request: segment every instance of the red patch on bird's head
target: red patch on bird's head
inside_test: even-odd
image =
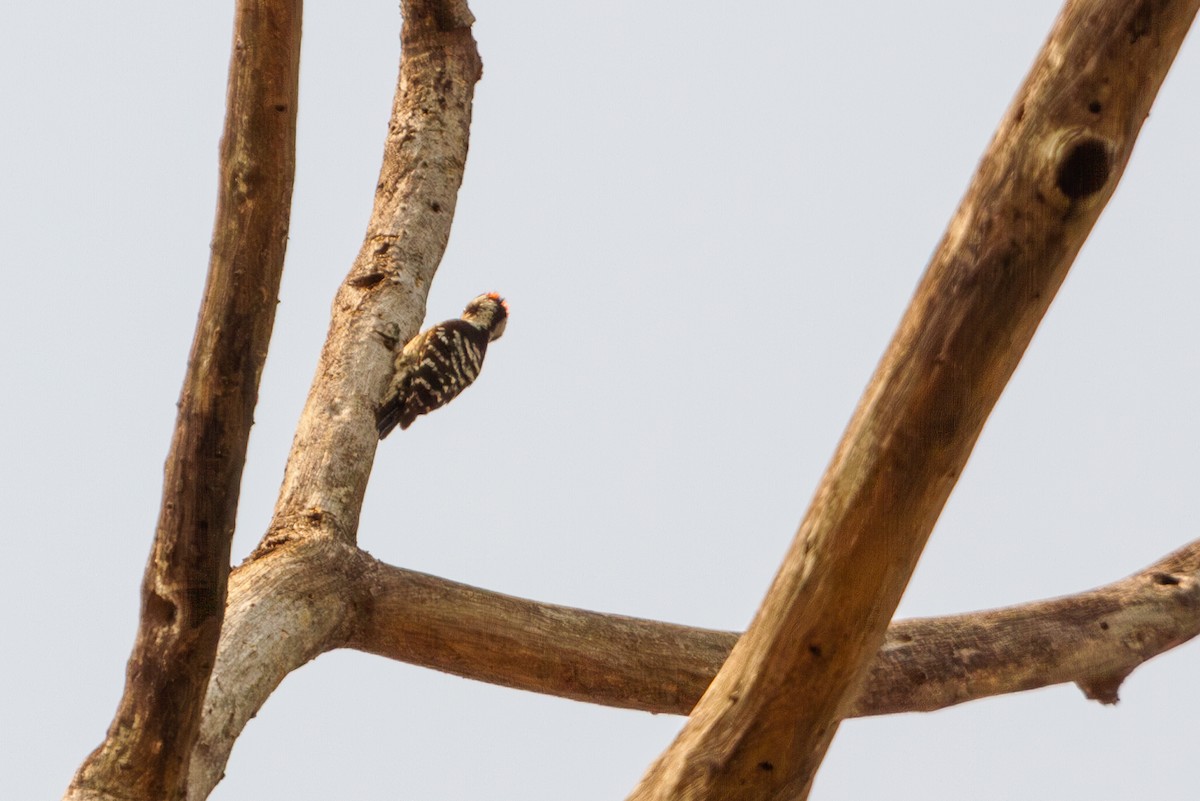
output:
[[[495,292],[490,292],[485,295],[489,298],[500,303],[504,308],[506,312],[509,311],[509,307],[505,299],[501,297],[499,293]]]

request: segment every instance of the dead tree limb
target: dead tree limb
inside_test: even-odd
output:
[[[847,715],[928,536],[988,416],[1070,266],[1120,178],[1144,118],[1196,12],[1198,1],[1069,1],[990,146],[850,424],[780,570],[754,620],[672,744],[651,767],[630,798],[640,801],[804,799],[840,720]]]
[[[206,798],[222,777],[234,744],[244,728],[288,674],[345,641],[363,601],[357,589],[370,558],[356,548],[331,538],[301,538],[284,548],[274,549],[237,567],[230,577],[229,602],[212,679],[205,702],[200,734],[190,765],[187,797],[195,801]]]
[[[361,249],[335,299],[329,332],[291,450],[274,516],[259,552],[301,536],[332,536],[348,544],[355,541],[360,511],[378,441],[374,414],[393,372],[393,348],[417,335],[424,316],[428,291],[447,244],[466,161],[474,90],[483,69],[470,28],[474,21],[465,5],[450,1],[410,0],[402,4],[403,23],[401,68],[371,217]]]
[[[285,254],[294,171],[301,9],[300,0],[239,0],[236,9],[225,126],[220,153],[220,185],[208,278],[181,395],[176,425],[165,469],[162,504],[152,551],[143,579],[139,628],[127,669],[125,690],[104,742],[81,764],[66,794],[67,799],[145,799],[149,801],[183,798],[190,757],[200,725],[201,705],[214,661],[225,605],[230,551],[248,439],[272,327]]]
[[[418,333],[430,285],[447,243],[467,154],[474,88],[483,68],[470,29],[473,19],[464,3],[453,0],[407,0],[402,5],[403,22],[401,67],[372,214],[362,247],[334,301],[329,332],[293,444],[272,522],[254,555],[233,575],[225,623],[189,783],[189,799],[204,799],[219,780],[236,736],[286,674],[318,654],[341,644],[345,619],[366,604],[353,577],[367,566],[369,558],[354,547],[361,507],[378,441],[374,413],[393,371],[393,348]]]
[[[883,714],[907,711],[931,711],[971,700],[1068,682],[1077,684],[1089,698],[1105,703],[1116,703],[1118,686],[1138,665],[1200,634],[1200,543],[1198,539],[1125,579],[1081,594],[967,615],[898,621],[891,626],[850,715]]]
[[[203,799],[219,779],[237,736],[288,673],[330,649],[348,647],[474,679],[575,700],[659,713],[688,714],[722,665],[740,635],[557,606],[505,595],[381,563],[353,547],[328,539],[307,539],[243,564],[232,575],[226,629],[207,702],[201,739],[192,761],[191,799]],[[1200,634],[1200,539],[1127,578],[1085,593],[996,610],[893,622],[849,716],[863,716],[934,710],[968,701],[1068,682],[1079,684],[1091,698],[1112,703],[1119,682],[1142,663]]]
[[[689,714],[737,642],[739,634],[588,611],[517,598],[376,562],[359,574],[370,586],[362,595],[370,599],[344,646],[478,680],[592,703],[659,713]],[[972,700],[1070,682],[1079,684],[1091,698],[1112,703],[1121,680],[1145,661],[1200,635],[1200,542],[1196,541],[1129,577],[1088,592],[1001,609],[950,616],[896,621],[890,627],[849,717],[935,710]]]
[[[328,649],[356,647],[485,680],[617,705],[678,711],[689,708],[732,648],[731,671],[719,674],[675,749],[649,774],[643,797],[802,796],[841,715],[900,710],[906,702],[939,705],[1031,686],[1028,652],[1010,648],[1012,627],[1041,623],[1051,635],[1076,638],[1054,656],[1058,679],[1077,681],[1103,699],[1135,664],[1195,634],[1195,550],[1173,567],[1073,598],[965,617],[899,623],[879,657],[857,710],[851,700],[925,539],[989,411],[1088,231],[1114,188],[1152,98],[1196,5],[1144,2],[1123,12],[1113,3],[1069,4],[984,162],[859,410],[755,627],[734,647],[737,636],[534,604],[383,565],[355,547],[360,510],[376,447],[373,413],[390,376],[393,348],[418,331],[429,286],[447,242],[466,155],[474,87],[481,69],[465,5],[455,0],[405,0],[401,70],[373,212],[362,247],[335,300],[328,337],[290,455],[274,518],[257,551],[229,579],[228,608],[189,773],[188,798],[204,799],[219,780],[237,735],[286,674]],[[556,641],[541,663],[534,651],[540,638]],[[508,663],[505,647],[530,659],[522,668]],[[947,638],[972,644],[972,651],[947,650]],[[921,692],[941,681],[941,694]]]

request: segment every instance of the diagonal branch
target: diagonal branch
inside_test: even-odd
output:
[[[222,777],[234,743],[246,725],[289,673],[344,642],[362,602],[357,589],[370,559],[358,549],[331,538],[301,538],[284,548],[276,548],[244,563],[232,572],[229,583],[229,601],[212,679],[205,699],[200,734],[191,760],[187,799],[198,801],[207,797]]]
[[[144,575],[139,630],[128,665],[124,693],[104,742],[82,763],[65,798],[175,799],[183,797],[190,755],[199,729],[202,702],[214,660],[225,606],[230,548],[249,433],[273,323],[286,246],[294,171],[301,12],[301,0],[241,0],[237,3],[225,125],[220,154],[220,187],[208,278],[181,395],[175,431],[165,469],[162,505],[152,552]]]
[[[1200,0],[1069,0],[993,140],[849,426],[788,553],[755,618],[673,743],[649,770],[630,798],[640,801],[797,799],[806,795],[841,718],[848,713],[929,534],[987,418],[1069,268],[1121,176],[1143,120],[1195,14]]]
[[[405,2],[404,54],[374,209],[362,249],[336,298],[326,347],[293,446],[274,519],[259,549],[230,579],[229,608],[191,768],[190,799],[204,798],[220,778],[234,740],[285,675],[320,653],[347,644],[487,680],[622,705],[686,709],[728,653],[737,635],[603,616],[512,599],[379,564],[354,546],[361,504],[376,444],[372,413],[390,375],[392,347],[418,331],[428,288],[446,243],[466,152],[474,84],[481,68],[462,3]],[[1122,169],[1148,102],[1178,43],[1178,21],[1158,30],[1160,5],[1146,4],[1127,21],[1130,72],[1097,84],[1114,54],[1078,70],[1069,29],[1055,45],[1077,81],[1064,89],[1049,72],[1026,86],[950,233],[831,470],[853,467],[854,480],[817,496],[829,519],[805,524],[814,553],[839,556],[823,563],[840,582],[850,553],[868,568],[846,583],[864,590],[833,615],[837,633],[849,624],[857,640],[824,653],[841,666],[786,672],[789,644],[809,655],[825,620],[793,616],[776,653],[749,654],[784,671],[745,689],[759,711],[766,697],[792,710],[773,722],[786,729],[799,719],[795,700],[823,682],[833,698],[855,690],[864,655],[884,605],[866,591],[882,580],[902,588],[922,542],[990,407]],[[1142,581],[1120,609],[1092,604],[1104,616],[1093,626],[1078,618],[1080,642],[1103,621],[1115,634],[1146,637],[1133,662],[1103,657],[1113,644],[1101,642],[1062,674],[1103,696],[1139,661],[1194,634],[1195,618],[1169,606],[1195,609],[1195,576],[1180,576],[1178,581]],[[997,662],[1014,657],[990,637],[1031,622],[1017,609],[963,618],[901,623],[891,649],[897,657],[887,676],[921,663],[920,639],[972,636],[980,651],[996,644]],[[844,705],[814,707],[833,723],[813,741],[793,737],[782,751],[780,779],[821,756]],[[945,666],[949,688],[965,653],[930,650],[928,673]],[[1067,105],[1098,86],[1079,119],[1055,116],[1051,95]],[[1069,629],[1070,604],[1047,602],[1033,614]],[[597,645],[619,662],[615,679],[591,668]],[[1154,638],[1147,628],[1170,618],[1178,624],[1169,643]],[[631,690],[621,682],[641,671],[657,676],[656,685]],[[971,686],[946,703],[962,701],[977,687],[1010,688],[1000,669],[994,682]],[[515,669],[494,653],[508,647],[529,661]],[[869,702],[877,712],[904,701],[884,693]],[[538,637],[560,644],[539,663]],[[780,587],[821,573],[781,573]],[[1035,216],[1013,198],[1039,197]],[[815,610],[830,602],[817,581]],[[716,750],[729,767],[744,755]],[[793,612],[785,603],[765,616],[781,618]],[[838,514],[851,530],[835,539]],[[740,722],[770,722],[771,711]],[[477,641],[458,638],[475,626]],[[967,665],[983,675],[987,661]],[[1094,19],[1080,29],[1095,37]],[[589,629],[605,641],[588,643]]]

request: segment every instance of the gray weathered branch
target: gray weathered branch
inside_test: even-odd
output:
[[[301,536],[331,536],[349,544],[355,541],[360,511],[378,441],[374,414],[393,372],[393,347],[416,336],[424,316],[428,291],[447,244],[466,161],[474,89],[483,69],[468,25],[472,18],[461,3],[411,0],[403,3],[402,61],[372,213],[361,249],[335,298],[328,335],[290,453],[277,506],[260,552]]]
[[[363,586],[362,576],[370,560],[356,548],[331,538],[303,538],[243,563],[230,576],[228,608],[212,679],[204,705],[200,735],[191,760],[187,797],[195,801],[206,798],[222,777],[233,746],[245,726],[289,673],[344,642],[364,602],[356,589]]]
[[[225,127],[220,152],[220,184],[208,278],[182,389],[174,434],[165,468],[162,504],[152,551],[143,579],[139,628],[127,669],[125,690],[104,742],[81,764],[64,798],[162,801],[183,797],[189,759],[199,730],[203,700],[214,660],[225,607],[230,551],[248,439],[272,327],[285,254],[294,171],[301,11],[301,0],[239,0],[235,14],[234,45],[229,74]]]
[[[287,673],[340,643],[345,622],[365,601],[355,593],[364,583],[351,580],[370,559],[354,548],[360,511],[378,441],[374,413],[392,374],[393,348],[418,333],[430,285],[447,244],[466,159],[474,89],[482,67],[469,26],[473,19],[462,0],[407,0],[401,4],[403,17],[401,66],[372,213],[362,247],[334,301],[329,332],[291,450],[274,516],[266,535],[249,561],[234,573],[214,679],[211,683],[188,786],[188,798],[204,799],[219,780],[236,736]]]

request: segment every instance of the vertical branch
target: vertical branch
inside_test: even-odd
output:
[[[784,562],[752,624],[698,704],[678,738],[650,769],[631,798],[648,799],[792,799],[805,797],[837,727],[853,701],[926,540],[986,420],[1077,253],[1116,186],[1157,91],[1200,4],[1200,0],[1069,0],[984,158],[850,424]]]
[[[231,577],[228,607],[192,764],[187,797],[202,800],[220,780],[236,737],[285,676],[314,657],[343,644],[358,617],[369,607],[369,586],[360,578],[372,561],[353,545],[376,445],[375,410],[392,375],[395,345],[416,334],[424,315],[425,299],[447,243],[466,160],[475,83],[481,75],[481,64],[471,30],[473,17],[460,0],[404,0],[400,72],[372,212],[362,247],[334,300],[329,331],[296,433],[272,521],[257,551]]]
[[[453,0],[404,0],[400,71],[372,213],[361,248],[334,301],[332,318],[313,384],[295,434],[274,516],[259,553],[305,535],[331,536],[353,544],[378,437],[374,413],[393,371],[394,347],[416,335],[424,317],[426,296],[448,241],[467,156],[474,89],[483,69],[470,28],[474,20],[464,4]]]
[[[165,469],[162,504],[152,551],[143,579],[140,622],[119,707],[104,742],[82,763],[67,792],[66,798],[175,799],[183,797],[190,755],[199,730],[202,702],[214,661],[225,607],[230,548],[249,433],[272,327],[285,252],[294,172],[301,12],[301,0],[239,0],[236,10],[224,132],[220,152],[220,185],[208,277],[181,395],[177,421]]]

